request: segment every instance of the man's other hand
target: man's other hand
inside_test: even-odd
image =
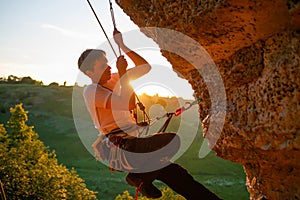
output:
[[[120,46],[122,46],[124,44],[123,41],[122,34],[116,29],[114,29],[113,36],[114,34],[114,39],[117,45],[118,44]]]
[[[117,60],[117,63],[116,63],[118,71],[119,71],[119,75],[123,75],[127,72],[126,71],[128,65],[126,59],[125,60],[124,56],[119,56]]]

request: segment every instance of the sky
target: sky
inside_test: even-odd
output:
[[[42,81],[45,85],[55,82],[62,84],[66,81],[68,85],[73,85],[76,81],[80,84],[88,84],[90,80],[86,79],[82,80],[82,76],[77,67],[77,60],[80,55],[85,49],[92,48],[96,48],[107,42],[105,37],[90,8],[86,0],[53,0],[49,1],[43,0],[0,0],[1,4],[0,11],[0,23],[1,27],[0,38],[0,77],[6,77],[10,75],[21,77],[29,76],[36,80]],[[153,66],[153,70],[142,80],[133,86],[141,93],[145,92],[152,95],[158,93],[163,96],[179,96],[184,98],[193,99],[191,86],[184,80],[180,78],[171,70],[171,66],[166,59],[162,57],[156,44],[141,33],[140,37],[153,43],[156,48],[135,50]],[[108,0],[90,0],[108,36],[112,36],[113,27],[110,13]],[[127,33],[131,31],[139,32],[138,28],[122,10],[112,0],[117,27],[122,33]],[[130,48],[130,40],[127,40],[124,34],[124,42]],[[162,71],[166,74],[162,78]],[[116,71],[115,66],[111,71]],[[111,51],[109,48],[104,51]],[[112,62],[110,66],[114,66]]]

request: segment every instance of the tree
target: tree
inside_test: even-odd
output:
[[[21,84],[34,84],[37,82],[34,80],[29,76],[26,77],[22,77],[20,81]]]
[[[48,85],[49,86],[58,87],[60,85],[56,82],[53,82]]]
[[[0,84],[7,83],[7,79],[4,77],[0,77]]]
[[[7,79],[7,82],[11,84],[14,84],[19,83],[20,79],[19,77],[13,75],[9,75]]]
[[[70,172],[65,166],[58,164],[55,152],[49,152],[49,150],[38,138],[38,134],[33,130],[33,126],[29,126],[25,123],[28,119],[27,112],[23,109],[22,104],[18,104],[14,108],[10,108],[11,116],[5,127],[1,123],[0,128],[0,154],[1,158],[0,163],[0,179],[3,184],[7,199],[90,199],[96,199],[96,193],[87,189],[83,179],[78,176],[73,168]]]

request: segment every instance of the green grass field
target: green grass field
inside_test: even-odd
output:
[[[93,128],[89,117],[84,108],[82,98],[80,94],[81,88],[73,95],[76,100],[73,104],[76,107],[80,107],[79,111],[80,115],[73,115],[80,121],[87,125],[86,133],[78,134],[73,118],[72,108],[72,99],[73,87],[54,87],[14,84],[0,84],[0,123],[5,123],[8,119],[10,115],[9,108],[18,103],[23,103],[23,106],[28,112],[29,119],[28,124],[34,126],[36,131],[45,145],[56,152],[59,162],[70,168],[74,168],[78,173],[86,182],[88,188],[98,192],[98,198],[104,200],[110,200],[127,190],[134,195],[134,188],[127,185],[125,181],[125,174],[120,172],[111,173],[103,164],[96,162],[93,156],[84,146],[79,136],[86,137],[90,140],[96,138],[97,134]],[[245,182],[245,175],[242,166],[232,162],[219,158],[212,152],[203,159],[198,159],[198,153],[203,140],[200,131],[199,131],[191,146],[176,162],[183,166],[200,182],[223,199],[249,199],[249,194],[246,189]],[[195,110],[191,114],[185,125],[187,131],[192,126],[195,118]],[[171,101],[166,100],[168,109],[176,108],[177,105],[173,98]],[[175,130],[180,120],[175,118],[169,128]],[[160,182],[154,182],[163,188],[164,184]],[[152,103],[146,102],[146,106]],[[192,108],[197,110],[197,107]]]

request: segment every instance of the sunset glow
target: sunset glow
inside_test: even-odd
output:
[[[40,81],[45,85],[55,82],[60,84],[73,85],[78,82],[78,76],[79,72],[77,64],[77,60],[80,55],[85,49],[94,48],[102,48],[106,51],[108,55],[112,54],[110,47],[104,45],[107,41],[97,22],[85,1],[60,0],[46,1],[32,1],[6,1],[2,3],[0,8],[1,14],[0,20],[2,27],[0,41],[0,77],[8,77],[10,74],[18,77],[25,77],[29,76],[33,79]],[[148,61],[152,65],[159,65],[171,69],[171,66],[161,54],[159,49],[153,41],[142,34],[139,29],[119,7],[115,5],[115,15],[118,29],[124,34],[134,30],[139,34],[132,36],[127,36],[123,35],[124,41],[129,47],[136,51]],[[175,73],[161,82],[162,72],[154,70],[152,74],[146,76],[142,82],[138,82],[135,88],[138,89],[137,93],[145,93],[152,95],[157,93],[163,96],[168,96],[181,95],[187,98],[192,98],[192,91],[189,85],[182,90],[187,92],[179,94],[176,90],[174,93],[170,90],[172,83],[176,88],[186,84],[186,80],[179,80]],[[113,26],[110,13],[108,1],[95,1],[91,0],[108,36],[112,38]],[[145,43],[151,44],[150,46],[155,47],[155,51],[142,48]],[[152,82],[159,83],[150,86],[148,82]],[[111,63],[113,70],[115,70],[115,63]],[[81,85],[88,83],[87,79]],[[142,87],[139,86],[142,84],[147,84]],[[129,61],[130,67],[133,67]]]

